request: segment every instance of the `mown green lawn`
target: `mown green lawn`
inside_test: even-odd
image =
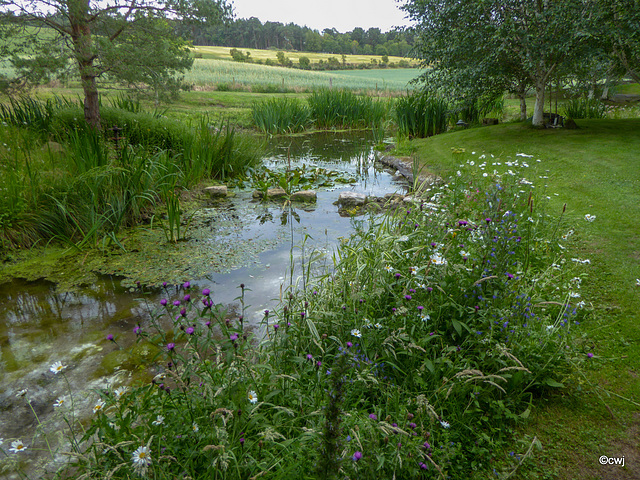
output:
[[[636,285],[640,277],[640,158],[640,119],[619,120],[578,120],[579,130],[554,129],[539,130],[517,123],[469,129],[411,142],[417,156],[425,168],[444,177],[455,175],[463,159],[487,163],[486,170],[491,171],[491,163],[516,160],[516,152],[534,156],[526,159],[532,169],[532,177],[540,196],[550,196],[551,214],[559,214],[566,203],[565,219],[573,226],[572,244],[565,258],[590,259],[591,263],[584,271],[589,275],[582,284],[581,295],[592,313],[580,327],[584,333],[583,343],[594,355],[589,369],[567,378],[567,388],[538,406],[533,422],[526,427],[527,433],[541,440],[543,450],[534,454],[532,471],[519,478],[606,479],[637,478],[640,452],[637,435],[640,404],[640,286]],[[601,467],[598,462],[599,455],[622,456],[626,453],[626,467]],[[465,154],[452,155],[452,148],[465,148]],[[585,221],[585,214],[597,216],[593,222]]]

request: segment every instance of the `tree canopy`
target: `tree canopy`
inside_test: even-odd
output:
[[[638,66],[640,37],[638,0],[601,0],[594,2],[573,0],[410,0],[403,8],[416,23],[416,50],[427,70],[422,78],[427,88],[446,88],[452,94],[459,98],[498,94],[506,90],[519,95],[523,101],[526,90],[535,88],[536,100],[533,116],[533,125],[542,125],[545,87],[554,78],[589,74],[588,70],[601,67],[605,51],[615,55],[620,69],[631,73]]]
[[[210,24],[221,23],[231,17],[231,7],[222,0],[110,0],[106,2],[98,0],[54,0],[40,1],[18,0],[0,0],[0,32],[4,40],[1,53],[15,68],[18,82],[24,85],[36,84],[54,77],[63,78],[71,72],[79,74],[84,94],[85,119],[91,126],[100,127],[98,86],[100,82],[116,82],[132,87],[150,87],[157,95],[175,90],[180,85],[180,75],[193,64],[187,42],[176,34],[171,22],[178,21],[185,25]]]

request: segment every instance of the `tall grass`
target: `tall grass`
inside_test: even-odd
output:
[[[387,114],[389,107],[387,103],[375,100],[370,97],[357,95],[350,90],[322,89],[313,92],[308,101],[316,126],[320,128],[365,128],[381,124]]]
[[[607,106],[598,99],[578,98],[573,98],[566,101],[563,108],[564,115],[568,118],[577,119],[599,119],[606,118],[607,114]]]
[[[443,99],[435,97],[431,97],[424,93],[416,93],[397,99],[395,106],[396,120],[397,122],[399,135],[404,136],[423,138],[442,133],[446,131],[448,122],[449,104]]]
[[[136,225],[144,218],[149,218],[163,201],[176,212],[174,198],[169,195],[161,195],[167,177],[175,179],[173,191],[191,187],[206,179],[226,179],[233,176],[241,176],[261,159],[261,145],[250,137],[238,133],[228,124],[215,128],[205,120],[193,127],[142,112],[138,114],[106,107],[102,107],[103,132],[87,128],[80,109],[71,103],[59,102],[39,102],[26,100],[5,108],[0,113],[11,121],[0,127],[0,188],[3,193],[0,197],[0,248],[7,250],[18,247],[29,247],[40,241],[56,240],[79,249],[92,245],[120,244],[119,236],[123,228]],[[122,127],[118,147],[114,145],[110,124]],[[176,230],[169,240],[181,239],[185,234]],[[60,143],[53,145],[44,142],[53,137]],[[34,129],[41,133],[33,136]]]
[[[252,117],[255,124],[262,132],[270,134],[275,134],[296,133],[304,130],[311,124],[311,112],[308,106],[296,99],[284,97],[280,98],[272,98],[252,105]]]

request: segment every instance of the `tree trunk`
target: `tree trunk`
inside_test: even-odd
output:
[[[95,56],[93,49],[90,24],[88,16],[89,8],[89,0],[73,0],[69,2],[69,17],[72,42],[74,46],[75,59],[77,63],[81,79],[81,83],[84,93],[84,113],[86,122],[96,129],[100,129],[99,98],[96,81]]]
[[[536,79],[535,85],[536,93],[536,100],[535,102],[532,123],[533,126],[540,127],[544,126],[544,120],[543,115],[544,109],[545,83],[543,79]]]
[[[527,115],[526,94],[524,93],[519,96],[520,98],[520,120],[522,121],[526,121],[527,117]]]

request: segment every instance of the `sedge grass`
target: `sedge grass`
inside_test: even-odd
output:
[[[257,128],[264,133],[273,134],[277,134],[296,133],[305,130],[311,123],[311,113],[309,107],[305,104],[295,99],[285,97],[281,98],[273,98],[262,102],[256,103],[252,106],[252,114],[253,120]]]

